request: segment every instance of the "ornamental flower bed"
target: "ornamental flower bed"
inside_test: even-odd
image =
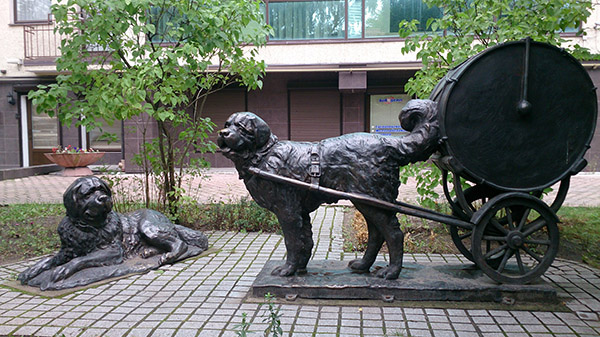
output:
[[[83,149],[69,145],[65,148],[60,146],[52,149],[52,153],[44,153],[45,156],[51,161],[60,166],[67,168],[85,167],[95,162],[104,156],[105,153],[92,149]]]

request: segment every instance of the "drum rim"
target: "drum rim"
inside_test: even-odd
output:
[[[460,163],[452,147],[448,141],[448,135],[446,131],[445,114],[447,102],[458,81],[462,77],[469,66],[485,56],[498,50],[512,45],[525,43],[525,39],[522,40],[505,42],[489,48],[471,57],[450,70],[440,81],[433,90],[430,98],[438,103],[438,117],[440,125],[441,147],[443,155],[447,155],[451,158],[448,162],[450,168],[464,178],[473,182],[480,184],[485,184],[501,190],[510,191],[528,192],[544,189],[569,176],[578,173],[577,169],[582,169],[585,165],[581,167],[585,154],[589,148],[594,135],[597,123],[598,111],[598,104],[596,88],[589,74],[577,59],[563,49],[550,44],[531,40],[531,44],[555,50],[561,53],[568,61],[573,62],[578,65],[579,71],[585,74],[583,78],[587,81],[595,99],[593,101],[593,115],[594,122],[580,152],[574,159],[572,164],[563,172],[555,178],[544,184],[537,186],[519,188],[503,186],[483,178],[471,170]],[[447,82],[444,86],[443,82]],[[442,86],[440,91],[439,86]]]

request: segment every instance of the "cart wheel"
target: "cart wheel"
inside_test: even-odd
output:
[[[500,195],[489,200],[480,210],[476,212],[471,220],[476,226],[473,232],[472,243],[472,253],[476,263],[484,273],[492,279],[500,283],[517,284],[529,283],[543,274],[552,263],[558,250],[559,240],[559,233],[557,225],[558,219],[553,211],[542,201],[537,197],[524,193],[513,192]],[[487,250],[487,242],[493,242],[492,250]],[[499,263],[488,263],[499,260]]]
[[[499,191],[485,185],[477,185],[467,188],[464,192],[464,197],[468,205],[468,209],[462,210],[463,214],[457,214],[453,211],[453,215],[464,218],[467,214],[469,215],[467,219],[470,219],[474,212],[481,208],[488,200],[500,193]],[[450,235],[457,249],[462,253],[464,257],[473,262],[475,262],[471,251],[471,242],[473,229],[468,229],[456,226],[449,226]],[[491,247],[493,242],[487,242],[487,247]],[[490,261],[490,265],[495,262]]]

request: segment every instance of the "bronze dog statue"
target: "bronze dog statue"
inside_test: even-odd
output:
[[[142,209],[126,214],[117,213],[112,210],[112,193],[106,182],[94,176],[78,178],[69,186],[62,197],[67,215],[63,218],[58,227],[61,244],[59,252],[53,256],[40,261],[19,275],[18,279],[21,283],[39,287],[43,290],[52,289],[60,289],[83,285],[107,278],[156,268],[162,265],[200,254],[208,248],[208,240],[202,233],[185,227],[173,224],[165,215],[151,209]],[[69,281],[70,276],[85,270],[91,271],[75,280]],[[133,264],[125,263],[136,260]]]
[[[271,132],[269,127],[261,118],[250,112],[233,113],[225,123],[225,128],[219,131],[218,144],[224,155],[233,161],[241,179],[256,202],[275,213],[283,231],[287,254],[286,262],[272,271],[273,275],[288,276],[305,271],[313,246],[312,232],[309,214],[322,204],[336,202],[337,198],[321,193],[264,179],[248,172],[253,168],[305,182],[315,183],[315,177],[308,173],[312,170],[320,172],[317,184],[323,187],[371,196],[389,202],[396,200],[399,186],[399,168],[410,163],[426,160],[437,149],[439,138],[439,128],[436,103],[428,100],[412,100],[405,106],[399,118],[404,129],[412,132],[404,137],[389,137],[366,133],[355,133],[327,139],[315,143],[286,141],[280,141]],[[359,202],[353,201],[354,206],[364,215],[368,225],[368,245],[363,258],[351,261],[348,267],[357,272],[369,272],[384,241],[389,245],[390,265],[378,271],[377,276],[396,280],[402,268],[404,234],[400,229],[395,212],[381,209]]]

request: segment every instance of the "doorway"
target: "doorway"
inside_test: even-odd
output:
[[[59,135],[60,125],[57,117],[51,117],[46,114],[39,114],[35,111],[35,107],[28,98],[26,99],[27,123],[30,127],[28,129],[29,159],[29,163],[33,166],[38,165],[51,164],[52,162],[45,157],[44,153],[52,152],[52,148],[58,146],[59,142]]]

